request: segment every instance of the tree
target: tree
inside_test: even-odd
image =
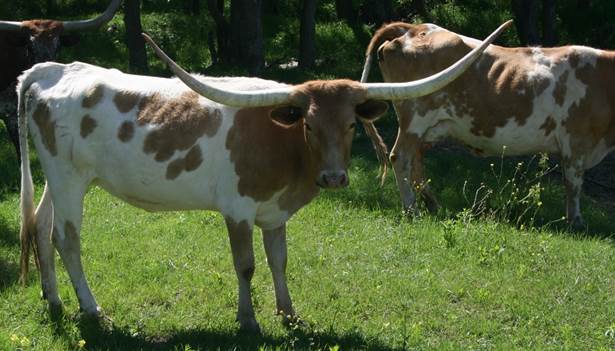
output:
[[[352,30],[355,36],[359,42],[362,46],[366,46],[369,42],[372,36],[364,30],[359,20],[359,9],[357,5],[357,1],[349,0],[335,0],[335,4],[336,12],[338,18],[345,21]]]
[[[148,72],[147,57],[145,47],[145,43],[141,34],[143,32],[140,19],[140,12],[141,0],[124,0],[124,22],[126,29],[126,43],[129,53],[129,71],[132,73],[144,74]]]
[[[251,75],[259,75],[264,68],[264,50],[262,20],[262,0],[231,0],[231,36],[232,52],[237,54],[237,61],[246,67]]]
[[[224,15],[224,0],[207,0],[207,7],[216,25],[217,55],[212,55],[212,61],[215,65],[220,62],[227,64],[231,64],[231,57],[229,49],[230,45],[230,35],[229,24]],[[210,44],[210,51],[213,48]]]
[[[538,45],[540,42],[536,26],[537,4],[536,0],[512,0],[512,7],[515,18],[515,26],[516,26],[520,43],[524,46],[531,45]]]
[[[315,24],[316,0],[303,0],[303,7],[300,28],[300,42],[299,65],[304,68],[310,68],[314,66],[316,53],[315,44]]]
[[[556,45],[558,41],[557,33],[556,28],[556,0],[543,0],[543,7],[542,11],[543,15],[542,19],[543,29],[543,45],[547,47],[551,47]]]

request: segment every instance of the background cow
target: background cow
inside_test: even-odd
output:
[[[113,0],[103,14],[93,19],[76,21],[40,20],[27,20],[19,22],[0,21],[0,115],[6,126],[9,136],[14,144],[19,158],[19,146],[17,126],[17,100],[16,91],[17,77],[25,70],[37,63],[55,60],[60,47],[73,45],[78,42],[79,38],[76,34],[69,33],[98,28],[111,20],[121,4],[121,0]]]
[[[38,64],[19,77],[19,123],[22,164],[22,183],[21,204],[22,280],[25,281],[31,244],[40,269],[43,295],[47,298],[52,312],[62,310],[56,282],[52,242],[60,254],[75,290],[82,310],[88,315],[99,315],[99,308],[89,288],[81,266],[80,239],[84,196],[90,184],[95,183],[126,202],[150,211],[206,209],[220,211],[226,220],[239,286],[238,320],[242,329],[259,330],[252,307],[250,283],[254,270],[252,234],[254,224],[262,228],[266,254],[273,277],[278,310],[285,316],[294,315],[285,277],[286,257],[286,222],[290,216],[317,195],[320,187],[337,188],[349,185],[347,171],[356,118],[373,121],[387,110],[384,98],[407,99],[431,93],[459,76],[506,26],[502,26],[478,48],[448,69],[420,82],[366,85],[348,80],[314,81],[295,86],[251,78],[205,78],[188,75],[151,43],[181,80],[136,76],[81,63],[66,65],[51,63]],[[27,138],[28,124],[48,183],[38,208],[34,211],[32,182],[29,164]]]
[[[452,84],[430,96],[393,103],[400,123],[397,138],[390,156],[404,209],[413,210],[415,206],[415,186],[423,187],[422,194],[428,208],[434,210],[438,205],[423,179],[421,145],[449,136],[468,146],[471,150],[480,155],[501,155],[504,148],[506,156],[545,152],[560,156],[565,178],[567,202],[567,220],[575,227],[584,227],[579,203],[584,171],[600,162],[615,146],[615,91],[610,85],[615,79],[615,52],[579,46],[570,46],[555,48],[507,48],[491,45],[474,65]],[[401,82],[423,78],[445,67],[474,48],[480,42],[431,24],[392,23],[377,30],[368,47],[363,82],[367,77],[371,60],[375,55],[386,82]],[[382,141],[371,125],[374,144],[379,145]]]

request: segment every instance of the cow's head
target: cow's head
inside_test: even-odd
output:
[[[319,167],[316,183],[320,186],[334,188],[347,186],[349,181],[347,171],[350,160],[350,154],[357,118],[369,121],[374,121],[387,111],[388,105],[385,101],[367,98],[367,89],[359,83],[348,80],[334,80],[330,81],[311,81],[294,87],[289,100],[289,104],[273,109],[270,115],[274,122],[288,126],[298,123],[302,124],[306,141],[315,162]]]
[[[172,60],[145,34],[145,39],[152,46],[156,53],[186,85],[201,95],[216,102],[231,106],[242,107],[277,106],[271,110],[271,117],[277,124],[288,125],[302,122],[306,141],[319,168],[315,182],[322,187],[336,188],[348,185],[347,169],[350,158],[350,151],[356,118],[374,121],[386,111],[387,105],[383,100],[400,100],[414,98],[429,94],[443,87],[463,73],[501,31],[511,23],[507,23],[499,28],[479,46],[463,58],[445,70],[426,79],[404,83],[361,83],[348,80],[314,81],[304,83],[300,85],[260,91],[234,91],[226,90],[207,84],[186,72]]]
[[[422,78],[438,72],[449,66],[472,49],[459,35],[433,24],[417,24],[393,23],[382,28],[374,37],[382,39],[378,42],[371,45],[376,45],[377,55],[383,73],[395,81],[414,80]],[[387,72],[388,69],[398,69],[403,71]]]
[[[29,20],[20,22],[4,21],[0,21],[0,32],[10,33],[8,43],[17,48],[26,48],[27,61],[31,64],[55,60],[60,47],[74,45],[80,40],[76,32],[97,28],[111,20],[121,3],[121,0],[113,0],[104,13],[94,19],[75,21],[39,20]]]

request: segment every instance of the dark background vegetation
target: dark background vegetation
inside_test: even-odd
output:
[[[139,50],[144,45],[140,39],[133,40],[139,25],[154,37],[173,57],[193,71],[209,73],[246,74],[270,77],[292,82],[320,76],[359,78],[364,49],[372,33],[383,23],[399,20],[411,22],[431,22],[465,35],[482,38],[505,20],[515,17],[517,30],[510,30],[498,41],[502,45],[515,46],[528,44],[547,46],[577,44],[605,48],[615,48],[615,2],[608,0],[306,0],[124,0],[123,11],[112,23],[114,30],[89,33],[84,36],[80,46],[65,50],[62,60],[83,60],[143,73],[164,74],[164,67],[155,59],[143,57]],[[0,20],[19,20],[35,18],[51,18],[70,19],[87,17],[104,10],[109,0],[19,0],[0,2]],[[299,60],[300,69],[281,72],[278,65]]]

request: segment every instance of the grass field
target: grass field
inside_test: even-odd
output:
[[[437,216],[426,216],[409,222],[398,211],[398,196],[391,176],[381,189],[376,179],[376,166],[365,139],[359,138],[351,171],[350,189],[324,193],[289,221],[289,285],[295,305],[305,324],[286,329],[274,313],[275,304],[271,277],[265,261],[259,231],[255,236],[257,268],[253,281],[253,293],[256,312],[263,331],[262,335],[240,335],[235,321],[237,284],[222,216],[209,212],[148,213],[130,206],[93,187],[86,198],[82,240],[84,267],[96,298],[113,323],[113,329],[103,332],[80,322],[76,298],[62,264],[58,258],[59,287],[68,314],[61,323],[50,322],[35,272],[30,273],[28,287],[18,286],[18,237],[19,220],[16,164],[9,145],[0,142],[2,184],[0,210],[0,350],[114,350],[309,349],[342,350],[356,349],[393,350],[411,349],[464,350],[518,349],[563,350],[615,350],[615,224],[606,210],[585,197],[583,204],[589,230],[585,233],[572,234],[563,230],[561,186],[556,181],[544,180],[543,206],[537,214],[538,228],[519,230],[502,218],[477,218],[461,208],[468,205],[461,195],[462,178],[470,181],[470,188],[494,177],[489,173],[490,161],[438,152],[428,155],[428,165],[436,191],[446,208]],[[42,177],[35,172],[39,197]],[[4,129],[0,129],[0,140],[6,140]]]

